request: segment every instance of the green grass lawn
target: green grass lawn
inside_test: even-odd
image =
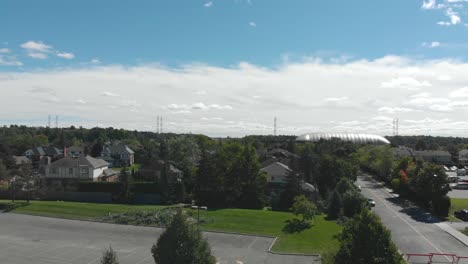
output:
[[[462,221],[453,215],[455,211],[463,209],[468,209],[468,199],[456,198],[451,198],[451,207],[448,218],[449,221]]]
[[[311,228],[298,233],[289,234],[282,231],[286,221],[294,217],[292,213],[255,210],[235,209],[220,209],[222,210],[204,211],[200,211],[200,216],[204,216],[214,220],[212,223],[204,224],[202,229],[209,230],[227,231],[272,236],[279,237],[272,250],[276,252],[285,252],[308,253],[322,254],[328,252],[337,250],[339,246],[338,241],[333,237],[341,231],[341,226],[332,221],[326,221],[322,215],[316,217]],[[192,211],[196,216],[196,210]]]
[[[200,211],[200,216],[212,220],[202,226],[203,230],[234,232],[249,234],[279,237],[272,250],[278,252],[299,253],[322,254],[336,251],[339,246],[339,242],[333,237],[342,230],[339,225],[332,221],[326,221],[322,215],[316,217],[311,228],[305,230],[298,233],[288,233],[281,231],[285,225],[287,220],[294,218],[294,214],[283,212],[277,212],[262,210],[228,209],[219,209],[221,210]],[[146,210],[162,208],[162,206],[142,205],[103,204],[87,203],[46,201],[32,201],[29,205],[20,200],[11,211],[17,213],[54,217],[89,220],[94,220],[110,213],[121,213],[130,210]],[[10,201],[4,200],[0,200],[0,209],[4,209],[12,205]],[[196,210],[189,209],[193,214],[196,218]]]
[[[150,205],[134,205],[112,204],[83,203],[73,202],[42,201],[31,201],[30,204],[26,204],[25,201],[17,201],[14,206],[16,207],[11,212],[44,216],[75,219],[92,220],[106,215],[110,213],[121,213],[130,210],[145,210],[162,208],[162,206]],[[11,201],[5,200],[0,200],[0,209],[10,207],[12,206]]]

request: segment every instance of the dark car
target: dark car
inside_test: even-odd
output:
[[[459,210],[454,212],[455,217],[456,217],[464,221],[468,221],[468,210]]]

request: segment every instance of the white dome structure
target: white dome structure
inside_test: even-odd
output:
[[[326,133],[316,132],[314,133],[310,133],[301,135],[295,139],[298,141],[302,141],[317,142],[323,140],[328,141],[334,138],[340,139],[344,141],[360,144],[390,144],[390,142],[382,136],[370,134],[350,133]]]

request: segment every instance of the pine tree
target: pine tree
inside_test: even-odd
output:
[[[170,225],[162,234],[159,238],[156,244],[153,245],[151,251],[156,264],[216,264],[216,259],[211,254],[211,250],[207,241],[203,238],[201,233],[198,228],[188,223],[181,208],[175,215]]]
[[[103,253],[103,255],[100,261],[101,264],[119,264],[116,252],[111,248],[113,247],[109,247],[109,249],[105,250]]]

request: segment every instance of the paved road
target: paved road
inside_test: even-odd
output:
[[[391,231],[393,240],[402,253],[450,253],[464,256],[468,256],[468,248],[436,225],[439,221],[438,219],[418,208],[410,204],[403,204],[399,198],[395,198],[393,194],[389,193],[385,188],[365,177],[358,177],[357,184],[361,186],[363,195],[367,197],[375,199],[376,205],[372,210],[381,217],[382,221]],[[414,263],[424,263],[425,258],[413,258]],[[444,261],[448,260],[443,257],[437,260]],[[463,264],[468,262],[459,262]]]
[[[163,230],[158,228],[142,227],[107,224],[83,221],[67,220],[17,214],[5,213],[0,215],[0,263],[13,264],[96,264],[104,249],[110,245],[116,250],[121,264],[145,264],[154,263],[149,249]],[[273,240],[269,238],[251,236],[231,235],[216,233],[203,233],[209,241],[219,264],[226,264],[231,263],[236,264],[259,263],[277,264],[288,263],[298,264],[315,263],[315,257],[278,255],[266,253]]]

